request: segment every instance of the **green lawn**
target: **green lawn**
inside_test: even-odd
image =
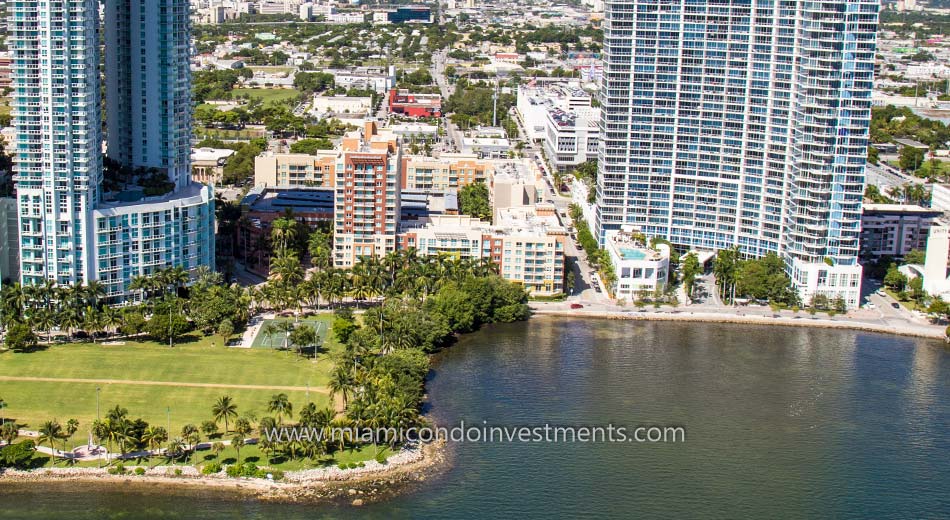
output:
[[[295,89],[267,88],[243,88],[232,90],[232,99],[236,99],[239,96],[248,96],[252,98],[260,98],[264,104],[270,104],[288,99],[296,99],[301,93]]]
[[[918,310],[916,302],[911,299],[906,301],[902,301],[899,297],[898,293],[889,288],[883,288],[887,294],[899,303],[904,307],[911,311]],[[926,307],[918,309],[925,313],[926,311]]]
[[[131,415],[162,426],[166,425],[166,411],[170,409],[171,431],[177,432],[187,423],[199,424],[210,418],[210,409],[218,396],[229,395],[237,402],[239,414],[252,410],[258,417],[266,414],[266,403],[273,394],[287,393],[296,410],[307,402],[309,384],[309,400],[321,407],[330,405],[325,388],[332,366],[331,353],[340,348],[330,333],[321,352],[315,360],[299,358],[296,354],[268,349],[223,348],[220,338],[195,338],[172,349],[152,342],[133,342],[120,346],[85,344],[56,345],[48,349],[26,354],[8,352],[0,353],[0,376],[53,379],[53,381],[0,381],[0,396],[9,404],[3,414],[36,430],[43,421],[55,418],[63,424],[72,417],[81,422],[82,441],[89,425],[96,417],[96,388],[101,388],[99,401],[102,412],[118,404],[128,409]],[[183,383],[163,386],[140,384],[55,381],[61,379],[89,379],[122,381]],[[187,386],[187,384],[231,385],[299,388],[294,390],[271,388],[223,388]]]
[[[235,130],[199,127],[195,129],[195,134],[198,138],[202,139],[206,138],[228,140],[241,140],[248,141],[252,139],[263,137],[266,133],[259,129],[249,129]]]
[[[286,471],[293,471],[353,463],[366,462],[375,459],[375,454],[380,453],[387,457],[392,456],[393,452],[385,445],[377,447],[375,452],[372,445],[346,449],[322,457],[318,460],[304,459],[291,460],[271,459],[255,445],[246,445],[240,449],[240,462],[251,462],[259,466]],[[196,455],[189,456],[187,460],[174,461],[171,465],[182,466],[191,466],[196,464],[200,467],[215,461],[225,464],[235,464],[238,460],[237,451],[228,445],[217,457],[210,449],[200,449]],[[123,461],[124,466],[147,466],[170,465],[168,460],[163,457],[157,457],[150,460],[143,459]],[[74,467],[98,467],[105,465],[105,461],[84,461],[76,463]],[[38,466],[49,466],[49,456],[38,452],[35,457]],[[63,461],[57,461],[56,467],[65,467]],[[208,442],[203,437],[202,442]]]
[[[294,71],[295,69],[294,67],[280,66],[258,66],[248,66],[248,68],[255,72],[263,72],[272,74],[277,73],[281,73],[288,74]]]

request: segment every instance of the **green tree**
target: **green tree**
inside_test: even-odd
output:
[[[896,291],[903,291],[908,283],[907,276],[900,272],[896,264],[891,264],[883,280],[883,284],[889,288]]]
[[[230,319],[224,319],[219,325],[217,330],[217,334],[221,337],[223,346],[227,344],[227,342],[234,333],[234,326]]]
[[[684,256],[681,267],[682,279],[685,292],[688,298],[692,298],[693,290],[695,285],[696,277],[702,273],[702,267],[695,253],[691,252]]]
[[[899,165],[902,170],[912,173],[917,171],[925,161],[925,151],[921,149],[910,146],[904,146],[899,153]]]
[[[27,352],[35,349],[38,343],[37,338],[30,326],[24,323],[14,323],[8,328],[4,343],[5,347],[15,352]]]
[[[306,139],[302,139],[291,145],[290,150],[291,153],[299,154],[316,155],[319,150],[332,150],[334,147],[333,143],[329,139],[323,138],[308,138]]]
[[[491,223],[492,217],[492,213],[488,188],[483,182],[477,182],[463,187],[459,191],[458,195],[459,209],[461,213],[484,220]]]
[[[910,280],[907,285],[910,290],[912,298],[918,307],[922,306],[923,302],[927,295],[923,288],[923,277],[917,276]]]
[[[905,255],[903,260],[905,264],[912,264],[921,265],[925,264],[926,260],[926,253],[924,250],[916,249],[909,252]]]

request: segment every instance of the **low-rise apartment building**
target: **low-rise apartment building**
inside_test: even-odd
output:
[[[875,259],[884,256],[899,258],[916,249],[925,250],[930,228],[936,225],[943,212],[914,205],[884,204],[864,204],[861,222],[861,254],[862,258]]]
[[[332,188],[335,184],[335,174],[340,153],[336,150],[320,150],[316,155],[285,153],[265,152],[255,158],[255,186],[278,187],[323,187]]]
[[[485,182],[493,170],[490,163],[480,160],[474,154],[460,154],[446,153],[437,158],[422,156],[408,156],[403,159],[402,176],[403,189],[430,192],[443,192],[457,189],[476,182]]]
[[[616,284],[613,289],[616,300],[632,302],[642,297],[651,296],[657,291],[662,291],[667,284],[671,251],[669,246],[661,244],[654,248],[647,247],[642,237],[631,228],[626,226],[622,230],[608,235],[605,245],[616,277]]]

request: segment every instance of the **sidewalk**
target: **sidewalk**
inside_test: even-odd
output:
[[[852,313],[830,317],[822,312],[812,316],[806,310],[795,313],[789,310],[773,312],[769,307],[740,307],[682,306],[675,308],[666,305],[656,309],[651,306],[640,309],[630,306],[620,306],[613,304],[585,304],[583,309],[571,309],[570,304],[578,302],[569,300],[565,302],[532,302],[528,305],[536,315],[547,315],[653,321],[681,321],[759,324],[848,329],[945,340],[945,326],[918,322],[900,318],[875,318],[867,316],[857,317]]]

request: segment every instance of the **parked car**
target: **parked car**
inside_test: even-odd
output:
[[[583,308],[583,305],[581,304],[576,303],[572,303],[570,306],[571,309],[579,309]]]
[[[895,303],[891,303],[891,306],[895,309],[900,309],[901,307],[899,303],[893,302]]]

